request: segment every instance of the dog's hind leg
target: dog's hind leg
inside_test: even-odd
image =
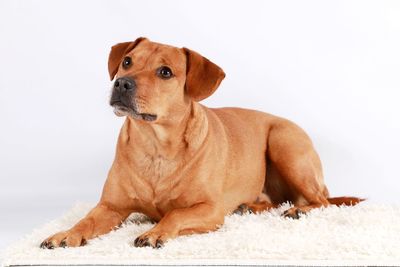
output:
[[[295,124],[285,120],[278,122],[271,128],[268,139],[268,147],[267,154],[268,158],[287,185],[288,185],[293,193],[291,200],[295,206],[284,213],[284,217],[299,218],[301,213],[305,213],[314,208],[325,207],[330,204],[327,198],[327,190],[323,180],[322,167],[319,157],[315,150],[311,141],[305,132]]]
[[[275,168],[290,189],[293,194],[290,200],[295,205],[283,213],[283,216],[296,219],[300,217],[300,214],[309,212],[313,208],[326,207],[329,205],[354,205],[364,200],[356,197],[344,197],[330,198],[328,190],[324,183],[321,163],[318,155],[313,146],[312,142],[303,130],[293,123],[283,120],[272,127],[269,134],[267,155],[270,162]]]

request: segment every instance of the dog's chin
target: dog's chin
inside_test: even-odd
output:
[[[114,114],[118,116],[119,117],[128,116],[130,112],[129,111],[127,108],[120,106],[113,106],[114,110],[113,109]]]
[[[153,114],[145,113],[140,113],[138,112],[134,109],[123,106],[117,105],[113,105],[114,110],[114,114],[120,117],[127,116],[131,116],[132,118],[146,121],[151,122],[157,120],[157,115]]]

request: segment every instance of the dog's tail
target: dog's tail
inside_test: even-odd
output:
[[[353,206],[361,202],[367,200],[365,199],[354,197],[335,197],[333,198],[328,198],[329,203],[338,206],[344,205],[347,206]]]

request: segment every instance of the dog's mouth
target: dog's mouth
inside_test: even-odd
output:
[[[118,116],[123,116],[130,115],[134,118],[137,119],[141,119],[147,121],[154,121],[157,119],[157,115],[148,113],[139,113],[136,109],[135,107],[130,107],[125,104],[120,100],[114,100],[110,102],[110,104],[114,109],[114,113]]]

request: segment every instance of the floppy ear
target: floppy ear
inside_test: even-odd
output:
[[[118,70],[119,65],[125,55],[138,45],[141,41],[146,40],[146,38],[142,37],[140,37],[135,40],[136,41],[130,42],[119,43],[113,46],[112,46],[108,61],[108,69],[110,77],[111,82]]]
[[[184,47],[183,49],[186,55],[187,59],[186,81],[185,88],[186,93],[190,96],[196,101],[200,101],[208,97],[214,93],[225,76],[224,72],[221,68],[198,53]]]

